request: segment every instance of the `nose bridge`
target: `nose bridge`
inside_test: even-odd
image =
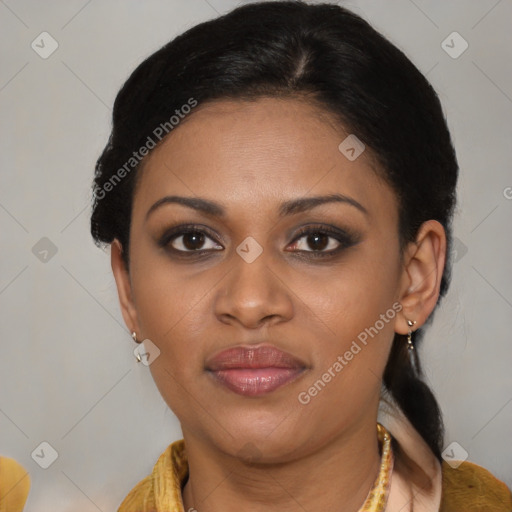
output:
[[[266,249],[251,237],[247,237],[236,249],[230,260],[230,270],[222,282],[222,291],[217,297],[215,308],[217,315],[236,319],[247,326],[256,326],[265,318],[271,316],[290,317],[292,310],[292,304],[285,285],[281,281],[276,274],[277,270],[272,268],[274,259],[270,248]]]
[[[270,248],[263,248],[253,237],[248,237],[238,246],[232,260],[232,279],[230,292],[233,297],[238,293],[243,300],[251,301],[255,304],[260,301],[267,301],[270,297],[271,291],[274,287],[273,279],[276,279],[270,269],[270,264],[272,257]]]

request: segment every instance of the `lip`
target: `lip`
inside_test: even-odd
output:
[[[286,352],[282,351],[271,345],[261,345],[248,347],[239,346],[224,350],[207,361],[205,368],[215,379],[219,383],[238,394],[246,396],[257,396],[269,393],[294,380],[306,370],[306,364],[297,358]]]

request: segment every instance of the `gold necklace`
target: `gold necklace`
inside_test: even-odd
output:
[[[394,462],[394,457],[391,445],[391,436],[384,426],[377,422],[377,433],[379,442],[382,447],[381,463],[379,473],[368,495],[364,504],[358,512],[382,512],[385,510],[389,493],[391,478]]]

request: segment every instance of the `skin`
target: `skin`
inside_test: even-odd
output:
[[[252,102],[222,100],[200,106],[147,157],[134,197],[130,235],[130,269],[125,268],[118,239],[112,243],[111,260],[123,316],[130,332],[135,331],[139,340],[149,338],[162,352],[149,368],[164,399],[179,419],[187,448],[190,476],[183,490],[185,510],[193,507],[200,512],[225,511],[359,510],[378,473],[380,458],[375,429],[382,377],[395,332],[407,334],[407,319],[416,320],[415,329],[422,326],[436,305],[445,260],[446,242],[443,226],[432,219],[421,226],[415,243],[408,244],[401,257],[398,234],[398,205],[394,191],[376,174],[369,149],[351,163],[337,148],[349,133],[320,109],[300,99],[262,98]],[[241,396],[216,383],[204,368],[206,358],[228,347],[267,342],[301,359],[308,366],[298,379],[260,398]],[[398,300],[404,308],[305,406],[298,401],[298,394],[313,385],[366,327],[372,326]],[[177,257],[169,248],[188,250],[181,235],[162,249],[157,241],[172,225],[196,223],[211,230],[197,247],[211,251],[202,259],[189,252]],[[314,258],[312,252],[328,252],[341,244],[332,233],[320,249],[304,235],[296,236],[299,227],[329,225],[354,233],[358,241],[331,258]],[[284,200],[335,193],[351,197],[368,210],[366,214],[349,203],[333,202],[280,218],[277,210]],[[167,195],[205,198],[225,206],[225,217],[210,216],[180,204],[165,204],[145,217],[152,204]],[[250,235],[264,250],[251,264],[238,255],[235,249]],[[258,455],[254,465],[247,454],[251,450]]]

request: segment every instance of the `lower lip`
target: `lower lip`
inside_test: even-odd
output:
[[[297,378],[303,372],[303,368],[279,368],[271,367],[269,368],[241,368],[211,371],[216,380],[234,392],[241,395],[248,396],[260,396],[271,392]]]

